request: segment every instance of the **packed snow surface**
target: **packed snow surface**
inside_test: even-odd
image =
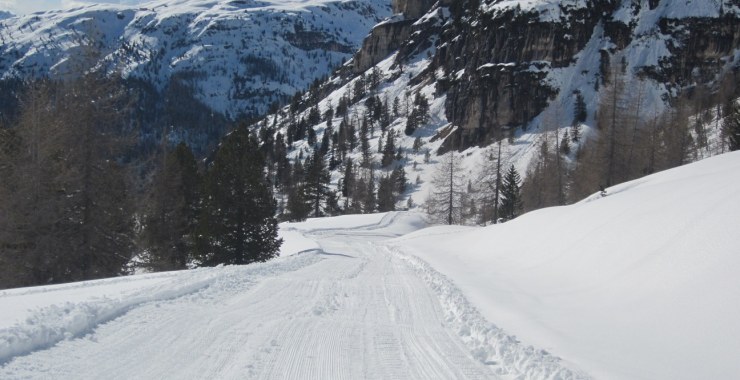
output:
[[[284,256],[267,263],[145,275],[64,285],[0,291],[0,378],[46,379],[152,378],[369,379],[489,379],[500,375],[557,374],[564,378],[576,378],[555,358],[531,347],[521,347],[517,341],[498,330],[503,356],[475,351],[469,341],[471,328],[453,312],[465,309],[464,298],[442,302],[441,285],[447,293],[455,288],[448,282],[441,281],[435,271],[412,257],[391,250],[381,242],[426,226],[424,216],[412,213],[394,213],[365,216],[351,216],[281,225],[281,233],[288,243]]]
[[[740,214],[740,153],[731,153],[607,189],[606,197],[598,194],[572,206],[539,210],[504,224],[483,228],[435,226],[427,228],[424,215],[403,212],[319,219],[280,225],[285,244],[280,258],[264,263],[142,275],[70,284],[0,291],[0,379],[97,379],[101,378],[418,379],[725,379],[740,373],[740,298],[738,218]]]

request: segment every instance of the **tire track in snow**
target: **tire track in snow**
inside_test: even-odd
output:
[[[516,339],[485,319],[473,305],[469,303],[460,290],[447,278],[418,257],[403,252],[397,247],[387,246],[388,251],[395,253],[399,258],[405,261],[407,266],[416,272],[436,294],[447,316],[446,323],[451,329],[457,331],[461,339],[468,347],[477,360],[489,366],[497,375],[519,379],[544,379],[585,380],[591,378],[587,374],[569,368],[562,363],[561,359],[552,355],[546,351],[523,344]]]
[[[165,284],[147,287],[122,299],[96,298],[86,302],[51,305],[34,311],[31,316],[10,328],[0,329],[0,366],[18,356],[26,355],[35,351],[49,348],[62,341],[77,338],[91,332],[98,326],[120,317],[137,307],[148,303],[168,301],[200,292],[212,286],[233,287],[237,284],[246,285],[252,283],[243,279],[296,270],[320,260],[314,256],[299,255],[290,258],[248,266],[239,266],[216,268],[208,268],[192,271],[185,271],[171,275],[172,281]],[[97,282],[87,282],[73,286],[77,287],[94,286]],[[116,281],[136,280],[131,277],[116,279]]]
[[[351,231],[322,231],[318,237],[322,252],[308,252],[282,260],[293,270],[266,264],[261,272],[250,275],[251,266],[222,268],[206,288],[176,298],[147,302],[108,322],[97,326],[82,338],[61,341],[56,346],[14,359],[0,370],[0,378],[115,379],[145,378],[296,379],[489,379],[500,377],[475,357],[447,319],[447,309],[440,304],[438,295],[418,272],[399,256],[374,242],[394,234],[393,229],[383,230],[399,216],[391,214],[374,227],[361,227],[354,236]]]

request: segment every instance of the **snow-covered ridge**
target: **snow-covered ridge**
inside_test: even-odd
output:
[[[713,1],[675,0],[656,2],[654,9],[650,9],[647,0],[637,2],[630,0],[624,0],[621,4],[618,12],[613,15],[615,20],[629,21],[634,16],[633,11],[638,4],[641,9],[658,17],[677,19],[697,17],[709,17],[714,18],[719,17],[723,14],[740,12],[740,6],[735,2],[724,0]],[[489,0],[481,2],[481,11],[495,13],[515,9],[525,12],[535,12],[539,14],[542,21],[558,21],[567,14],[562,11],[584,8],[592,6],[591,2],[586,0]]]
[[[92,40],[100,48],[106,69],[120,71],[125,75],[143,79],[161,89],[173,75],[187,77],[198,98],[213,109],[234,116],[241,114],[263,114],[271,103],[285,100],[351,57],[373,25],[390,15],[390,3],[385,0],[356,0],[348,1],[326,0],[303,1],[291,0],[225,0],[221,1],[189,0],[167,1],[158,0],[135,6],[101,4],[13,17],[0,21],[0,77],[22,76],[65,75],[80,59],[80,47],[84,39]]]

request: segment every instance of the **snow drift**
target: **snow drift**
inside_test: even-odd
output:
[[[530,213],[508,223],[483,228],[433,227],[396,239],[393,243],[397,248],[416,255],[453,280],[485,317],[529,344],[546,349],[600,379],[710,379],[731,378],[740,373],[740,280],[740,236],[737,232],[740,212],[740,151],[719,156],[609,188],[605,197],[596,194],[575,205],[545,209]]]

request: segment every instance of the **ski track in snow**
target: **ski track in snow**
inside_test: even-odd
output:
[[[114,302],[99,300],[66,307],[84,323],[59,326],[61,313],[56,305],[39,311],[24,323],[0,332],[0,337],[14,336],[16,340],[5,353],[6,364],[0,368],[0,379],[59,379],[204,378],[291,379],[572,379],[586,377],[564,368],[558,359],[542,351],[524,346],[483,319],[450,282],[419,259],[394,250],[381,242],[422,224],[413,214],[390,213],[374,224],[341,228],[295,228],[308,238],[316,240],[321,249],[301,253],[264,264],[218,268],[202,274],[187,272],[174,276],[173,282],[155,289],[145,289],[125,300]],[[29,339],[21,333],[37,331],[39,326],[51,326],[38,334],[50,334],[54,339]],[[35,346],[23,346],[23,340],[42,343]]]

